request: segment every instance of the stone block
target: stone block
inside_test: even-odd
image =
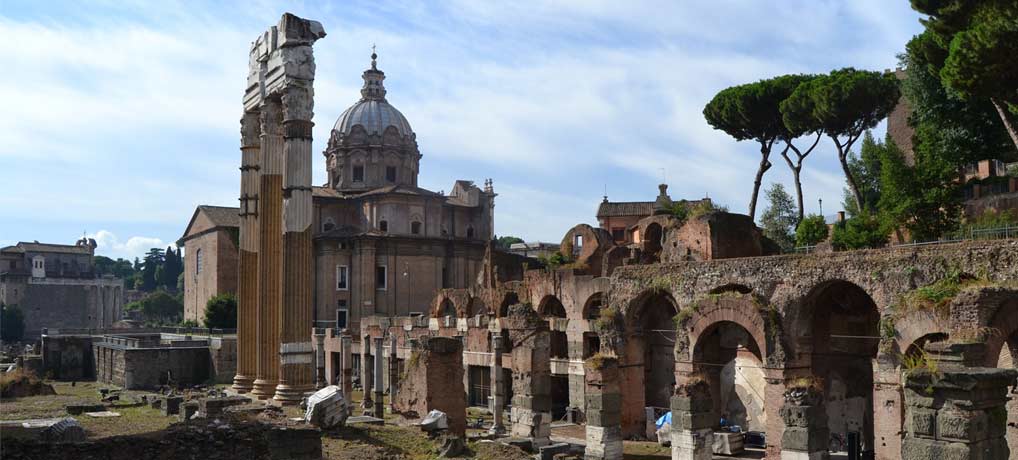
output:
[[[570,445],[567,443],[555,443],[538,448],[540,460],[553,460],[556,454],[567,454],[570,450]]]
[[[988,418],[985,412],[981,411],[971,411],[942,410],[937,413],[936,423],[938,439],[955,440],[968,442],[981,440],[986,438],[987,430]]]
[[[240,396],[228,396],[230,397],[212,398],[206,398],[201,400],[200,405],[201,412],[209,416],[215,416],[221,414],[227,407],[246,404],[252,401],[249,398]]]
[[[180,413],[180,407],[183,402],[183,397],[179,396],[167,396],[163,404],[163,414],[167,416],[171,415],[175,415]]]
[[[673,429],[682,430],[697,430],[711,428],[716,425],[719,419],[715,417],[713,413],[709,412],[700,413],[680,412],[673,412],[672,419],[672,423]]]
[[[199,408],[199,403],[196,401],[189,401],[180,405],[180,409],[179,416],[181,420],[185,422],[189,420],[198,412]]]
[[[702,398],[693,398],[686,396],[671,396],[670,407],[672,411],[701,412],[709,411],[713,410],[713,404],[710,399]]]
[[[781,442],[782,450],[809,452],[816,452],[828,449],[829,434],[829,430],[825,428],[820,428],[786,427],[783,433]]]
[[[588,394],[584,397],[585,405],[587,411],[619,410],[621,407],[621,395],[616,393],[612,394],[600,393],[602,394]]]
[[[606,427],[621,425],[621,413],[618,411],[604,411],[588,410],[586,414],[586,423],[593,426]]]
[[[919,437],[934,437],[936,433],[936,422],[937,416],[936,411],[928,409],[916,408],[909,410],[907,429],[912,435]]]

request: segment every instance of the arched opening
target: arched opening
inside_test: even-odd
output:
[[[601,310],[603,306],[604,296],[600,291],[591,295],[584,304],[583,313],[583,318],[587,320],[596,320],[600,315]]]
[[[508,310],[510,306],[520,303],[518,296],[515,292],[509,292],[505,294],[505,295],[499,309],[499,317],[506,317],[508,314]]]
[[[488,314],[488,310],[485,304],[483,299],[479,297],[471,297],[468,306],[468,313],[471,317]]]
[[[439,317],[456,317],[457,313],[454,305],[452,301],[448,298],[444,298],[440,305],[439,312]]]
[[[745,431],[766,431],[767,417],[764,397],[766,386],[763,369],[763,356],[761,348],[765,346],[756,342],[752,333],[739,324],[728,321],[720,321],[707,327],[696,340],[693,356],[694,370],[706,378],[710,386],[714,413],[727,420],[728,425],[737,425]]]
[[[741,284],[734,283],[730,283],[715,288],[709,291],[710,294],[719,294],[731,292],[735,293],[744,294],[748,294],[752,292],[752,288],[746,286]]]
[[[381,220],[378,227],[381,232],[388,232],[388,222],[385,220]]]
[[[904,360],[915,359],[923,355],[925,345],[929,343],[939,342],[947,340],[950,337],[945,333],[937,332],[924,335],[916,340],[908,346],[903,354]]]
[[[1018,299],[1012,298],[1001,303],[997,309],[997,313],[990,323],[989,336],[986,341],[987,365],[1001,368],[1014,369],[1018,368]],[[1007,417],[1006,437],[1008,446],[1012,453],[1018,451],[1018,398],[1012,398],[1006,403]]]
[[[474,238],[474,228],[471,226],[469,226],[466,230],[466,236],[469,240],[470,239]]]
[[[538,313],[545,318],[566,318],[566,312],[564,307],[557,297],[550,295],[543,298],[539,306]]]
[[[660,253],[662,249],[661,245],[663,232],[659,223],[651,223],[646,228],[643,238],[643,247],[644,255],[648,262],[657,262],[660,258]]]
[[[844,281],[833,281],[816,288],[808,298],[806,306],[812,315],[808,328],[804,333],[812,332],[812,370],[814,375],[822,378],[825,386],[825,401],[830,431],[848,438],[848,433],[854,432],[859,433],[864,453],[874,449],[873,402],[873,360],[877,355],[879,343],[879,312],[872,298],[860,286]]]
[[[627,349],[627,353],[633,352],[632,360],[643,363],[643,379],[644,407],[652,407],[656,410],[667,411],[670,405],[670,400],[675,382],[675,362],[674,358],[675,334],[675,325],[673,318],[677,313],[676,305],[671,295],[663,291],[649,293],[637,309],[634,324],[636,328],[631,347]]]

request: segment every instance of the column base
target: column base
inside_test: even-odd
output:
[[[307,393],[313,392],[313,387],[309,385],[303,385],[299,386],[295,385],[288,385],[280,384],[275,387],[275,393],[272,400],[284,405],[298,405]]]
[[[271,398],[275,393],[276,385],[276,381],[270,381],[263,379],[256,379],[253,383],[253,387],[250,392],[250,394],[256,397],[260,400],[265,400]]]
[[[253,377],[245,376],[241,374],[238,374],[234,376],[232,388],[235,391],[242,394],[250,392],[253,388],[255,379]]]

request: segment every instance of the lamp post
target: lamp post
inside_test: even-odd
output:
[[[821,217],[823,217],[822,198],[818,198],[819,206],[819,212]]]

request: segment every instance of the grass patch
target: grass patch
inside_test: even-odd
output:
[[[956,270],[950,272],[947,276],[931,284],[916,289],[908,293],[903,297],[902,306],[902,313],[925,310],[933,310],[940,314],[947,314],[948,305],[964,288],[975,286],[984,286],[990,284],[987,280],[974,277]]]
[[[436,458],[438,446],[417,428],[387,425],[383,426],[368,425],[349,426],[326,433],[323,437],[323,453],[326,458],[361,460],[397,457],[407,460],[422,460]]]

